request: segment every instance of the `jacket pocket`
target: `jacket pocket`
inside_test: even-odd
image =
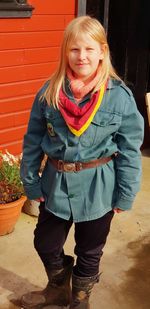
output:
[[[48,107],[45,111],[45,116],[47,125],[47,129],[49,137],[54,141],[52,142],[58,141],[60,136],[67,134],[67,128],[65,122],[63,118],[58,110],[54,110]]]
[[[83,133],[80,139],[81,144],[86,147],[93,146],[91,145],[99,144],[105,140],[103,139],[109,138],[117,131],[121,123],[121,115],[110,113],[112,112],[106,112],[100,111],[96,113],[96,114],[88,129]]]

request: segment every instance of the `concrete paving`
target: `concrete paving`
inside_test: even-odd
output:
[[[102,273],[100,282],[94,288],[91,298],[91,309],[150,309],[150,214],[150,151],[148,150],[143,152],[143,177],[141,190],[137,197],[132,211],[127,212],[115,215],[111,228],[107,243],[105,247],[100,269]],[[15,309],[20,308],[17,304],[17,299],[24,293],[31,290],[42,288],[46,285],[47,280],[43,266],[33,247],[33,231],[38,218],[22,213],[16,225],[14,232],[5,236],[0,236],[0,309]],[[72,227],[65,248],[67,254],[73,254],[74,243],[73,234],[74,232]],[[44,309],[55,309],[61,307],[52,306],[48,306]]]

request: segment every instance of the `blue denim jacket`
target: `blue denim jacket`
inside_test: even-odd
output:
[[[41,101],[40,97],[47,85],[42,88],[37,95],[34,102],[31,113],[27,132],[24,138],[24,144],[23,157],[21,167],[21,176],[28,199],[34,199],[44,196],[46,209],[57,216],[68,220],[72,215],[74,222],[79,222],[97,219],[104,215],[114,207],[126,210],[130,209],[140,185],[141,171],[141,159],[140,148],[143,138],[143,119],[138,111],[131,91],[125,86],[123,82],[110,79],[101,105],[88,129],[79,137],[74,136],[69,130],[60,112],[52,107],[47,105],[45,101]],[[106,164],[98,167],[87,169],[77,172],[58,172],[52,164],[48,160],[41,178],[39,176],[39,169],[44,153],[51,157],[71,162],[77,161],[86,162],[98,158],[110,156],[117,151],[118,156]],[[66,91],[69,97],[73,100],[73,98],[67,83],[66,84]],[[83,105],[89,100],[90,95],[87,95],[80,104]]]

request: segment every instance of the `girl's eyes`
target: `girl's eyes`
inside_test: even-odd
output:
[[[90,47],[88,47],[84,50],[91,51],[95,50],[94,49]],[[80,51],[80,49],[76,48],[72,48],[71,51]]]

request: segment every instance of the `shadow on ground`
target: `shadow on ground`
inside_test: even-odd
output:
[[[34,290],[41,289],[38,286],[31,284],[27,278],[23,278],[10,271],[7,270],[0,267],[0,286],[2,291],[4,289],[9,291],[13,293],[8,295],[8,299],[11,303],[15,305],[20,306],[20,299],[22,295],[23,294],[29,291]],[[0,307],[0,309],[4,309],[2,308]]]
[[[120,286],[119,289],[120,293],[124,293],[129,303],[132,308],[149,309],[150,307],[150,235],[139,238],[137,241],[130,242],[127,247],[127,255],[129,259],[132,259],[133,265],[129,270],[125,272],[125,276],[124,281]]]

